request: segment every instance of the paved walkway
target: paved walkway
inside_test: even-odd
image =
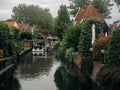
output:
[[[90,78],[95,82],[96,76],[97,74],[104,65],[103,63],[102,65],[102,63],[98,61],[94,61],[94,64],[93,71]]]
[[[99,61],[94,61],[93,66],[93,70],[91,76],[90,77],[95,83],[96,76],[97,74],[104,65],[105,64],[103,64]],[[74,62],[79,69],[80,67],[80,65],[82,57],[78,54],[75,59]]]

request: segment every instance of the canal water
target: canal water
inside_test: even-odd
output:
[[[20,60],[20,62],[15,73],[15,77],[18,79],[20,87],[20,90],[57,90],[56,83],[55,85],[54,78],[54,74],[56,70],[60,65],[60,62],[55,59],[53,55],[47,55],[46,57],[44,56],[32,56],[32,54],[30,53],[26,54],[28,55],[23,56]]]
[[[84,84],[85,85],[80,84],[78,79],[75,77],[67,73],[64,67],[62,67],[59,61],[55,59],[54,55],[47,55],[47,57],[35,56],[33,56],[31,52],[26,55],[20,58],[20,61],[15,71],[15,72],[9,81],[8,85],[6,86],[4,87],[6,88],[0,89],[1,90],[100,90],[97,87],[90,83]]]

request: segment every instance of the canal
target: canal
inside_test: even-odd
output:
[[[60,65],[60,62],[55,59],[53,55],[47,55],[47,57],[37,56],[32,56],[32,54],[30,53],[26,54],[28,55],[23,56],[20,60],[20,62],[15,73],[15,77],[18,79],[20,87],[20,90],[57,90],[57,88],[54,81],[54,74],[56,70]]]
[[[36,56],[32,56],[32,54],[31,52],[20,58],[20,61],[16,68],[16,69],[13,75],[10,79],[6,86],[0,90],[100,90],[93,84],[92,84],[88,82],[87,84],[80,84],[78,78],[67,73],[64,67],[62,66],[61,65],[59,61],[55,59],[54,55],[51,54],[46,57]]]

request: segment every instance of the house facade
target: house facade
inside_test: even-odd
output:
[[[9,26],[16,27],[17,28],[21,31],[25,31],[30,32],[33,34],[34,32],[35,26],[30,26],[30,25],[19,22],[13,21],[7,21],[9,22],[4,22]]]
[[[83,19],[92,18],[97,18],[104,19],[102,15],[94,8],[92,4],[91,4],[87,6],[86,6],[83,8],[79,9],[75,17],[74,21],[74,25],[77,24],[81,23],[85,20]]]
[[[98,18],[104,21],[103,30],[104,35],[106,32],[108,35],[109,31],[109,28],[107,24],[104,19],[104,18],[97,10],[97,8],[96,10],[92,4],[88,4],[90,5],[84,7],[84,8],[79,9],[76,15],[73,23],[74,25],[82,23],[85,19],[92,18]]]

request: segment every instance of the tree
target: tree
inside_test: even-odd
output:
[[[29,32],[21,32],[19,36],[19,39],[22,40],[27,39],[28,40],[32,39],[32,34]]]
[[[58,38],[62,39],[63,37],[62,38],[63,35],[67,29],[68,24],[70,24],[70,17],[66,6],[65,5],[61,5],[59,10],[58,11],[58,16],[55,21],[54,29],[56,34],[58,37]]]
[[[103,59],[104,61],[104,51],[102,54],[101,50],[107,50],[109,42],[110,37],[109,36],[107,37],[102,36],[100,37],[99,38],[95,40],[95,42],[93,46],[93,57],[95,61],[102,61],[102,63],[104,63]]]
[[[119,13],[120,11],[120,1],[118,0],[113,0],[117,5],[119,9]]]
[[[80,37],[81,29],[81,25],[74,25],[76,26],[72,26],[69,28],[68,29],[63,38],[58,45],[57,51],[56,55],[57,53],[58,58],[60,58],[62,62],[73,63],[73,59],[75,54],[76,54],[77,51],[78,53],[78,47],[77,47],[79,43],[79,38],[77,37]],[[64,60],[67,59],[66,61]]]
[[[18,41],[20,32],[18,28],[14,27],[9,27],[10,31],[11,38],[16,41]]]
[[[90,49],[91,46],[92,48],[91,39],[92,41],[91,37],[92,39],[92,33],[91,26],[93,25],[88,25],[90,24],[86,21],[87,22],[82,23],[82,29],[80,37],[79,46],[79,52],[81,56],[85,57],[86,56],[90,56],[91,53],[89,49]]]
[[[82,29],[79,39],[79,43],[78,47],[79,53],[81,57],[81,61],[80,66],[81,66],[80,71],[81,72],[86,75],[91,75],[91,74],[93,67],[93,54],[90,50],[90,49],[92,46],[91,42],[92,38],[92,28],[91,28],[93,24],[95,24],[95,28],[96,38],[97,40],[99,36],[100,38],[100,32],[104,32],[103,31],[104,22],[100,19],[95,18],[92,18],[84,20],[82,24],[81,25]]]
[[[4,57],[11,56],[11,55],[14,55],[18,53],[19,47],[18,47],[18,44],[15,42],[16,40],[14,40],[14,39],[17,39],[15,38],[16,37],[16,34],[15,37],[14,36],[13,34],[10,33],[13,32],[13,30],[15,30],[15,29],[11,28],[8,27],[9,26],[2,22],[0,22],[0,49],[3,49],[4,51],[3,52],[4,52]],[[14,37],[14,39],[13,38]],[[14,34],[15,34],[15,33]]]
[[[118,0],[113,0],[119,7],[120,5],[120,1]]]
[[[52,27],[52,16],[49,11],[49,9],[44,8],[46,9],[44,9],[36,5],[37,6],[32,5],[28,5],[28,6],[25,4],[19,4],[18,6],[14,7],[12,11],[13,13],[12,18],[14,19],[12,20],[18,21],[32,25],[36,25],[38,28],[45,29],[51,29]]]
[[[5,41],[7,41],[7,39],[11,38],[9,36],[9,31],[10,33],[8,26],[2,22],[0,22],[0,47],[2,50],[5,46]]]
[[[110,16],[110,10],[111,8],[109,7],[113,5],[110,3],[110,0],[91,0],[93,1],[89,0],[68,0],[72,2],[71,3],[69,7],[71,10],[71,15],[75,16],[79,8],[82,8],[87,5],[91,3],[92,3],[95,8],[106,18],[110,18],[109,14]]]
[[[91,29],[93,28],[91,28],[94,23],[95,25],[95,30],[96,28],[95,32],[96,34],[96,38],[97,40],[100,34],[100,32],[104,31],[103,30],[103,26],[104,22],[100,19],[94,18],[89,18],[91,19],[86,19],[81,25],[82,29],[80,37],[79,46],[79,53],[84,56],[88,55],[86,54],[91,52],[90,51],[90,49],[89,51],[90,47],[92,47],[91,41],[92,39],[91,40],[92,36],[92,30]]]
[[[66,6],[65,5],[61,5],[59,10],[58,11],[58,17],[61,21],[62,22],[68,24],[70,23],[70,18],[69,13]]]
[[[110,8],[112,5],[110,2],[110,0],[93,0],[92,5],[93,3],[93,5],[98,11],[99,12],[105,17],[103,18],[107,18],[107,19],[111,18],[110,14],[111,14],[110,10],[112,9]]]
[[[27,5],[25,4],[19,4],[18,6],[13,8],[12,12],[13,12],[12,18],[14,19],[12,20],[21,21],[25,22],[25,18],[26,20],[25,15],[25,14],[27,7]]]
[[[71,2],[69,8],[70,10],[71,8],[70,14],[74,16],[75,16],[79,8],[83,8],[86,4],[87,6],[91,0],[68,0]]]
[[[120,29],[115,29],[117,30],[114,30],[111,36],[109,45],[108,46],[108,50],[106,52],[104,61],[106,65],[120,65]]]
[[[79,23],[78,25],[72,26],[68,29],[64,37],[64,41],[67,42],[65,46],[67,46],[69,49],[71,47],[75,49],[75,51],[78,51],[78,47],[76,46],[78,46],[79,38],[77,37],[80,37],[81,29],[81,25]]]

